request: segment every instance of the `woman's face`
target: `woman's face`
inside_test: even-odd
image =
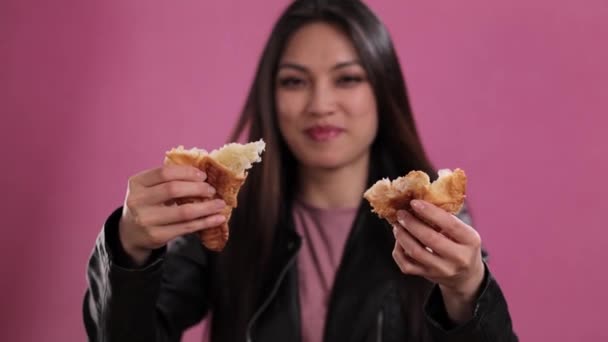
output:
[[[353,164],[368,157],[370,148],[377,132],[378,118],[374,94],[354,47],[348,37],[337,28],[325,23],[313,23],[302,27],[291,37],[279,62],[276,84],[276,105],[280,130],[290,149],[300,164],[308,168],[336,169]]]

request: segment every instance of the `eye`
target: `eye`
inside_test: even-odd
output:
[[[280,77],[278,81],[278,83],[281,88],[290,89],[297,89],[302,87],[305,86],[305,81],[303,78],[292,76],[288,76],[284,77]]]
[[[349,87],[350,86],[354,86],[364,81],[364,77],[363,77],[359,75],[342,75],[344,76],[340,76],[337,80],[338,85],[343,86]]]

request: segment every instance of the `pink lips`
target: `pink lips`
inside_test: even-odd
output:
[[[333,139],[339,136],[344,130],[344,129],[337,127],[329,125],[316,125],[318,126],[313,126],[305,130],[305,133],[313,140],[317,142],[325,142]]]

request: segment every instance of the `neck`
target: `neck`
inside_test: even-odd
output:
[[[333,169],[311,168],[300,165],[299,170],[299,190],[300,198],[307,204],[320,208],[351,208],[358,207],[361,201],[363,193],[365,190],[368,176],[369,154],[348,165],[343,167]]]

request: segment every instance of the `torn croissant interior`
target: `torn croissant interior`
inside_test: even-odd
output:
[[[237,207],[237,194],[247,178],[247,170],[251,168],[254,163],[261,161],[261,155],[265,149],[265,144],[263,140],[246,144],[231,143],[210,152],[199,148],[186,149],[182,146],[169,150],[165,155],[164,164],[191,165],[207,173],[207,182],[216,189],[216,193],[213,198],[221,198],[226,204],[226,208],[220,213],[226,217],[226,221],[216,227],[201,230],[198,234],[203,244],[210,250],[218,252],[223,250],[229,238],[229,230],[228,223],[233,209]],[[182,198],[177,200],[178,204],[201,201],[203,198]]]

